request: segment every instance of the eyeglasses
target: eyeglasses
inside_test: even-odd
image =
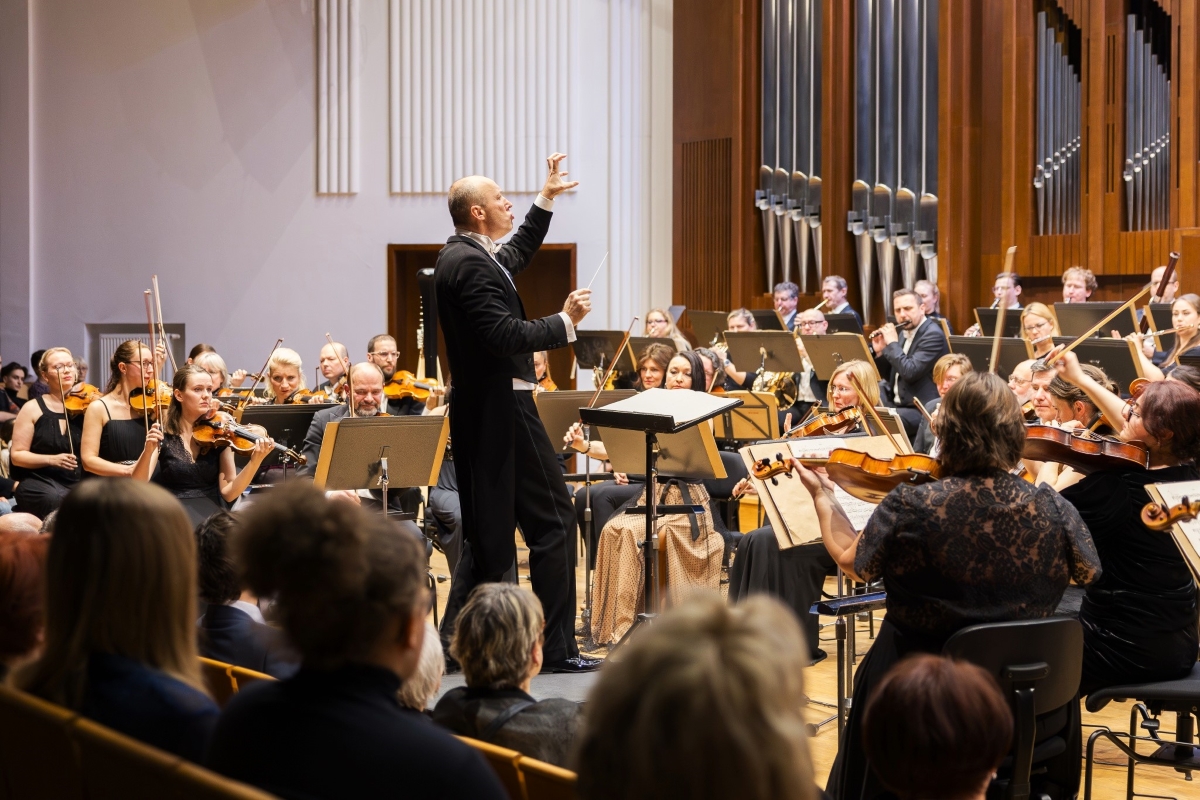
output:
[[[370,354],[383,359],[393,359],[398,358],[398,351],[377,351]]]
[[[1141,418],[1141,415],[1138,409],[1136,401],[1130,400],[1125,403],[1122,409],[1122,417],[1127,420],[1130,420],[1135,417]]]
[[[1008,381],[1011,383],[1015,383],[1019,385],[1026,385],[1032,383],[1032,379],[1025,379],[1013,374],[1008,377]]]
[[[133,361],[123,362],[129,365],[139,366],[145,370],[154,371],[155,365],[153,361],[145,360],[143,361]]]
[[[817,321],[809,320],[802,320],[799,324],[801,328],[814,327],[819,326],[825,322],[824,320]]]

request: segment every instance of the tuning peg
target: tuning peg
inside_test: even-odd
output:
[[[778,486],[778,482],[776,478],[772,477],[770,480],[772,485],[774,486]]]

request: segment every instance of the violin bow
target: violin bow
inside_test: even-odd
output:
[[[158,321],[159,335],[159,339],[163,344],[172,367],[172,372],[177,371],[178,367],[171,349],[167,342],[161,307],[161,300],[159,292],[157,274],[152,275],[152,286]]]
[[[1150,287],[1146,286],[1129,300],[1124,303],[1087,331],[1046,360],[1047,365],[1051,365],[1068,352],[1072,351],[1081,343],[1102,329],[1115,318],[1129,309],[1150,292]]]
[[[346,371],[347,391],[347,401],[349,416],[352,418],[356,417],[353,401],[353,385],[351,373],[352,363],[349,358],[347,349],[346,351],[347,355],[341,358]],[[325,332],[325,337],[333,350],[335,355],[339,355],[337,345],[332,338],[329,332]]]
[[[1150,333],[1154,332],[1150,307],[1151,304],[1162,299],[1166,286],[1170,281],[1177,269],[1177,265],[1181,255],[1177,252],[1170,252],[1164,273],[1157,290],[1146,303],[1143,313],[1143,317],[1139,326],[1139,331]]]
[[[998,306],[998,313],[995,327],[989,365],[989,373],[998,374],[1000,350],[1007,310],[1007,306],[1002,303]],[[1011,274],[1015,272],[1013,268],[1017,250],[1017,246],[1011,246],[1007,250],[1004,267],[1004,272]]]
[[[868,398],[863,388],[856,375],[851,372],[847,372],[847,375],[853,384],[859,396],[859,407],[865,407],[869,416],[878,428],[888,439],[897,454],[903,454],[905,449],[901,447],[898,441],[894,436],[887,428],[871,403],[867,402]]]
[[[63,413],[68,441],[70,451],[74,456],[74,447],[69,416],[65,403],[65,398],[66,392],[63,386],[63,381],[62,377],[63,371],[63,366],[57,366],[56,371],[59,382],[59,395],[64,407]],[[81,468],[81,464],[79,464],[77,458],[77,465],[73,473]]]
[[[237,408],[240,411],[245,408],[266,371],[275,351],[282,345],[284,338],[280,337],[273,346],[264,365],[257,375],[249,390],[240,398]]]
[[[154,402],[156,409],[156,415],[161,424],[163,420],[157,385],[161,378],[157,361],[157,344],[151,307],[151,290],[144,290],[144,295],[152,354],[152,360],[155,364],[156,380],[156,388],[154,394]],[[149,429],[148,420],[149,405],[146,396],[148,384],[143,374],[143,392],[144,414],[147,418],[146,423],[147,434]]]

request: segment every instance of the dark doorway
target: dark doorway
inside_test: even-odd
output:
[[[388,331],[396,337],[400,354],[398,367],[415,373],[418,358],[417,337],[421,300],[416,276],[419,269],[435,267],[437,256],[443,245],[389,245],[388,302]],[[544,244],[534,258],[530,266],[516,277],[516,283],[528,318],[534,319],[560,312],[566,297],[575,285],[576,244]],[[550,351],[551,375],[561,388],[574,388],[569,378],[573,355],[569,347]],[[443,338],[439,326],[438,339],[438,355],[444,379],[449,381],[451,377]]]

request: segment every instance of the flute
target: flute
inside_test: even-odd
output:
[[[911,323],[907,321],[893,325],[896,331],[905,331],[911,329]],[[883,335],[882,328],[874,331],[870,334],[870,338],[873,339]]]
[[[1198,325],[1184,325],[1164,330],[1154,331],[1149,331],[1145,333],[1135,334],[1143,339],[1149,338],[1160,335],[1171,334],[1186,331],[1194,330]]]

